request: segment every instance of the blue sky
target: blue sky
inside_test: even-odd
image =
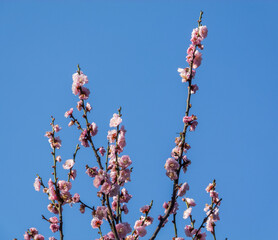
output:
[[[176,68],[187,66],[185,58],[191,32],[196,25],[200,10],[204,11],[203,24],[208,26],[209,34],[204,43],[203,60],[195,78],[200,90],[192,99],[192,113],[198,116],[199,124],[195,132],[188,134],[188,142],[192,147],[188,154],[192,162],[187,174],[181,178],[191,186],[187,197],[195,198],[197,205],[192,212],[199,224],[204,216],[203,207],[210,200],[204,189],[215,178],[218,184],[217,188],[223,201],[220,211],[221,220],[217,225],[217,239],[278,239],[277,226],[278,202],[277,185],[277,116],[277,40],[278,35],[276,27],[278,4],[274,1],[164,1],[23,1],[0,1],[0,32],[1,36],[0,55],[2,93],[0,97],[1,125],[1,166],[0,185],[2,192],[0,203],[1,216],[0,225],[0,238],[5,240],[14,238],[23,239],[23,232],[30,227],[37,227],[44,236],[51,236],[48,224],[41,220],[41,214],[51,217],[46,208],[48,202],[46,196],[33,190],[33,182],[37,172],[46,180],[50,177],[51,158],[49,144],[43,134],[49,129],[50,116],[54,115],[62,128],[61,135],[63,146],[60,152],[64,160],[70,159],[78,140],[77,130],[68,128],[63,112],[76,105],[77,99],[71,93],[72,76],[78,63],[88,76],[93,112],[89,118],[99,125],[99,133],[95,140],[98,146],[105,145],[110,118],[120,105],[123,109],[123,123],[127,130],[127,146],[124,154],[129,154],[133,162],[132,182],[126,186],[134,197],[128,205],[130,213],[126,218],[132,225],[140,217],[139,208],[154,199],[154,206],[150,215],[156,219],[163,212],[162,204],[170,198],[171,183],[165,175],[164,164],[174,146],[174,139],[181,130],[186,98],[186,86],[182,84]],[[82,216],[76,207],[65,209],[65,240],[97,239],[97,232],[90,227],[91,216],[89,212]],[[78,176],[72,192],[79,192],[84,201],[93,205],[99,203],[91,180],[84,174],[85,164],[94,165],[95,161],[91,151],[83,149],[77,157]],[[173,237],[172,225],[168,223],[158,236],[158,240],[165,240]],[[183,227],[189,223],[181,218],[185,206],[181,204],[178,219],[179,236],[184,236]],[[148,230],[149,236],[157,225],[157,221]]]

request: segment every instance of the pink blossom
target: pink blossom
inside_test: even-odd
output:
[[[71,203],[72,199],[72,196],[70,192],[65,192],[61,193],[61,198],[62,198],[64,202],[69,203]]]
[[[195,235],[197,231],[197,229],[194,229],[191,225],[186,225],[185,230],[184,228],[186,236],[191,237],[193,237],[194,233]]]
[[[109,167],[107,168],[111,169],[110,174],[111,181],[112,183],[116,183],[117,182],[118,174],[118,168],[116,164],[116,158],[111,158],[113,159],[110,159],[109,163]]]
[[[185,183],[179,188],[178,193],[177,195],[181,197],[185,195],[186,191],[190,190],[189,189],[189,187],[188,183]]]
[[[176,160],[172,158],[168,158],[166,161],[165,166],[164,166],[167,171],[175,171],[179,168],[179,164]]]
[[[110,143],[114,143],[116,139],[117,135],[117,130],[113,129],[113,130],[108,131],[107,139],[108,139]]]
[[[80,200],[80,195],[77,193],[76,192],[72,198],[72,200],[74,203],[78,203]]]
[[[82,110],[83,102],[82,100],[81,100],[77,102],[77,106],[76,107],[78,111],[81,111]]]
[[[141,226],[143,225],[143,220],[141,219],[139,220],[138,220],[135,222],[134,229],[136,229]]]
[[[61,126],[60,128],[58,124],[57,124],[53,126],[53,130],[56,132],[59,132],[61,130]]]
[[[116,229],[118,233],[120,239],[121,238],[125,238],[125,237],[127,234],[126,230],[126,226],[124,224],[120,223],[116,225]]]
[[[210,205],[206,204],[204,209],[205,213],[206,211],[208,216],[209,213],[208,212],[209,209],[210,211],[211,207]]]
[[[53,237],[49,237],[49,240],[57,240],[57,239]]]
[[[126,143],[125,136],[121,131],[118,137],[118,145],[122,150],[126,145]]]
[[[191,38],[190,42],[191,41],[193,45],[200,45],[201,41],[202,41],[202,37],[200,36],[199,35],[199,30],[200,29],[196,28],[194,29],[193,29],[191,37]]]
[[[93,227],[94,229],[97,228],[99,228],[102,224],[104,222],[96,217],[94,217],[91,222],[92,229]]]
[[[38,230],[35,228],[30,228],[29,231],[32,236],[34,236],[38,234]]]
[[[127,233],[133,232],[132,231],[132,229],[129,223],[125,222],[123,224],[125,225]]]
[[[124,169],[120,171],[119,180],[120,183],[122,183],[126,182],[131,181],[130,176],[131,171],[128,169]]]
[[[195,85],[191,85],[191,89],[189,90],[191,90],[191,94],[195,94],[197,90],[199,90],[198,86],[197,85],[196,83]]]
[[[66,160],[65,164],[63,164],[63,168],[67,170],[72,168],[74,165],[74,160],[73,159],[70,159]]]
[[[180,77],[182,77],[182,82],[188,82],[186,81],[190,80],[194,79],[196,71],[192,69],[190,73],[190,68],[186,67],[188,68],[178,68],[178,70],[176,70],[180,73]],[[191,62],[192,58],[192,55],[188,56],[188,57],[190,60]]]
[[[97,127],[96,123],[93,122],[90,127],[90,132],[91,136],[95,136],[98,132],[98,125]]]
[[[197,127],[198,123],[197,121],[193,121],[190,125],[190,131],[195,131],[196,127]]]
[[[47,131],[44,136],[48,138],[52,138],[53,134],[51,133],[53,132]]]
[[[206,189],[206,191],[209,193],[213,188],[214,190],[214,184],[210,183],[209,184]]]
[[[219,213],[219,208],[215,208],[215,210],[214,210],[212,215],[211,216],[214,222],[219,221],[220,220]]]
[[[61,141],[59,136],[57,137],[53,138],[55,139],[51,138],[48,140],[52,149],[56,148],[59,149],[60,149],[61,145]]]
[[[74,122],[75,121],[71,120],[68,125],[70,128],[73,124],[74,126]]]
[[[124,126],[123,124],[120,129],[120,134],[121,134],[125,135],[127,131]]]
[[[107,195],[107,193],[108,195],[111,189],[112,188],[111,183],[105,182],[102,186],[100,192],[101,192]]]
[[[132,197],[132,194],[131,196],[125,188],[122,188],[121,192],[120,201],[122,203],[128,203],[129,201]]]
[[[190,45],[187,50],[187,54],[193,56],[193,54],[196,48],[194,45],[190,44]]]
[[[140,219],[145,219],[144,226],[148,226],[152,224],[154,219],[153,218],[149,216],[147,217],[142,217],[142,215]]]
[[[144,213],[144,214],[149,212],[150,208],[150,206],[148,205],[143,206],[141,209],[140,207],[140,212]]]
[[[207,27],[205,26],[200,26],[199,29],[199,34],[202,39],[205,39],[207,37],[208,31]]]
[[[87,167],[86,174],[91,177],[94,177],[98,174],[97,167],[92,167],[94,168]]]
[[[34,240],[44,240],[44,236],[40,234],[38,234],[34,236]]]
[[[188,163],[190,161],[185,154],[182,159],[183,159],[184,164]]]
[[[193,115],[191,116],[186,116],[183,118],[183,122],[185,123],[189,123],[192,122],[192,121],[197,119],[197,117]]]
[[[165,213],[166,211],[169,207],[169,203],[165,202],[163,204],[163,208],[165,209]]]
[[[59,219],[58,221],[57,217],[52,217],[48,219],[50,220],[49,221],[54,224],[55,223],[59,223]]]
[[[119,114],[114,113],[113,116],[110,121],[110,127],[116,127],[120,125],[122,121],[121,116],[120,118]]]
[[[95,178],[93,182],[94,186],[97,188],[101,185],[104,180],[104,177],[102,175],[98,174]]]
[[[48,205],[47,208],[49,211],[55,214],[58,214],[59,213],[57,208],[52,204],[52,203]]]
[[[129,211],[126,204],[123,204],[122,208],[120,209],[126,214],[128,214]]]
[[[73,108],[72,108],[68,111],[66,111],[65,116],[66,118],[71,117],[73,112]]]
[[[177,172],[175,171],[166,171],[166,175],[172,180],[174,180],[178,179]]]
[[[128,233],[131,232],[131,229],[129,224],[127,223],[120,223],[116,225],[116,229],[118,233],[119,238],[125,238]]]
[[[24,240],[31,240],[31,237],[26,231],[24,235]]]
[[[176,147],[172,149],[171,156],[176,159],[178,159],[181,154],[181,148],[178,146],[176,146]]]
[[[110,173],[110,177],[112,182],[115,183],[117,181],[118,173],[117,167],[116,164],[116,159],[114,158],[115,159],[111,159],[109,162],[111,170]]]
[[[72,186],[71,182],[68,182],[64,180],[59,180],[58,182],[58,186],[61,193],[63,193],[63,194],[68,192],[71,188]]]
[[[58,199],[56,193],[54,186],[54,185],[51,179],[49,179],[48,183],[49,189],[48,187],[49,200],[56,200]]]
[[[184,240],[184,238],[178,237],[176,238],[173,239],[175,240]]]
[[[123,155],[118,161],[120,167],[124,168],[122,169],[126,168],[132,164],[132,161],[131,161],[129,156],[127,155]]]
[[[36,191],[40,191],[41,184],[40,179],[38,176],[35,180],[34,185],[34,187]]]
[[[206,227],[207,231],[211,232],[212,234],[214,230],[214,223],[212,219],[210,218],[208,218],[206,222]]]
[[[214,203],[218,206],[222,205],[221,204],[220,200],[218,199],[220,198],[213,198],[212,201],[213,199],[213,203]]]
[[[116,196],[117,195],[120,188],[120,186],[116,184],[114,184],[113,183],[112,188],[110,191],[109,196],[112,197]]]
[[[214,198],[218,198],[218,193],[215,191],[210,191],[210,197]]]
[[[87,133],[87,129],[84,129],[81,134],[79,138],[79,140],[84,147],[89,147],[88,138]]]
[[[79,95],[79,99],[82,100],[87,100],[88,99],[90,94],[90,90],[89,89],[85,87],[81,87],[81,92],[80,90],[81,94]]]
[[[189,207],[191,207],[192,205],[192,207],[196,206],[196,204],[194,200],[195,199],[187,198],[186,197],[186,201]]]
[[[109,152],[109,153],[108,157],[112,159],[115,159],[116,150],[116,146],[115,145],[110,145]]]
[[[80,86],[78,84],[74,83],[72,85],[72,92],[74,95],[78,95],[80,92]]]
[[[201,65],[202,59],[202,53],[197,50],[195,51],[195,55],[193,63],[193,68],[195,68],[195,69],[199,67]]]
[[[57,156],[56,159],[57,162],[61,162],[62,158],[61,160],[61,156]]]
[[[50,224],[50,230],[55,233],[56,232],[59,230],[59,225],[57,224]]]
[[[114,234],[112,233],[114,232],[111,232],[107,233],[107,238],[108,236],[107,240],[114,240],[115,238]],[[102,239],[101,238],[101,240],[102,240]]]
[[[88,83],[88,77],[81,71],[80,70],[80,75],[78,72],[73,74],[72,76],[73,82],[74,83],[78,85],[79,86],[83,86],[83,85]]]
[[[86,109],[89,113],[90,112],[92,108],[90,104],[89,103],[88,101],[86,104]]]
[[[102,147],[99,148],[99,154],[100,152],[101,156],[105,156],[104,155],[106,152],[106,150]]]
[[[103,206],[98,206],[95,212],[95,216],[99,219],[101,220],[103,219],[107,220],[107,214],[108,210],[107,207]]]
[[[82,74],[84,73],[80,71],[80,74],[78,73],[73,74],[72,79],[73,79],[72,90],[73,94],[76,95],[81,93],[81,89],[84,84],[88,83],[88,79],[86,75]]]
[[[191,215],[192,209],[193,208],[188,208],[188,209],[184,211],[183,216],[184,219],[186,219]]]
[[[141,226],[136,229],[136,234],[140,236],[140,237],[144,237],[147,233],[146,228],[145,230],[145,226]]]

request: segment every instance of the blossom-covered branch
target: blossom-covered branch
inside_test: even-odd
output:
[[[182,82],[188,83],[188,87],[187,102],[185,116],[183,119],[184,125],[180,137],[175,140],[176,146],[172,151],[172,158],[168,158],[165,165],[166,173],[169,178],[174,181],[171,200],[167,206],[167,210],[163,216],[159,216],[159,223],[152,236],[149,240],[154,240],[161,229],[165,224],[168,220],[169,214],[175,214],[178,207],[177,196],[182,196],[178,192],[185,191],[189,189],[187,183],[180,188],[179,183],[180,172],[182,168],[185,173],[190,162],[184,153],[191,147],[185,142],[188,126],[190,131],[194,131],[198,123],[197,121],[197,117],[193,115],[189,117],[189,112],[192,106],[190,101],[191,99],[191,95],[196,93],[198,86],[192,84],[192,80],[195,76],[196,70],[201,64],[202,58],[202,54],[196,48],[203,49],[203,45],[201,43],[207,36],[207,27],[202,25],[202,17],[203,13],[201,10],[200,15],[198,22],[198,28],[193,29],[191,40],[191,44],[187,51],[187,61],[190,66],[183,69],[181,68],[178,69],[182,78]]]

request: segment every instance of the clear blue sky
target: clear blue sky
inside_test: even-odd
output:
[[[92,103],[94,110],[89,119],[99,125],[99,133],[96,139],[97,146],[106,145],[106,135],[110,118],[120,105],[123,109],[123,123],[127,129],[127,145],[125,153],[130,155],[133,162],[132,182],[127,185],[129,191],[134,197],[129,204],[130,213],[126,219],[132,224],[140,216],[139,208],[154,199],[154,206],[150,216],[156,217],[163,212],[162,203],[170,199],[171,183],[165,175],[164,164],[174,146],[174,139],[181,130],[185,107],[186,89],[177,72],[177,68],[186,66],[185,58],[191,32],[195,26],[200,10],[204,10],[203,23],[208,26],[209,32],[203,53],[203,62],[195,77],[200,90],[192,99],[192,113],[198,115],[199,123],[196,132],[189,134],[188,141],[192,147],[188,155],[192,162],[188,172],[182,179],[191,185],[187,196],[194,198],[198,205],[192,210],[199,224],[204,215],[204,204],[210,200],[204,189],[214,177],[218,182],[217,188],[223,200],[220,212],[221,221],[217,225],[217,239],[278,239],[277,225],[278,203],[277,182],[277,116],[278,89],[277,64],[277,17],[278,3],[273,1],[32,1],[0,1],[0,25],[1,43],[0,47],[1,83],[0,107],[1,115],[1,172],[0,177],[1,197],[0,239],[9,240],[15,237],[22,240],[25,229],[35,226],[46,236],[51,236],[48,224],[41,220],[41,213],[51,217],[46,208],[48,201],[45,195],[34,191],[33,182],[37,172],[46,180],[50,175],[51,158],[49,145],[43,133],[49,129],[50,116],[54,115],[63,128],[61,134],[63,146],[60,152],[64,160],[70,158],[78,141],[77,131],[66,127],[67,121],[63,116],[65,111],[75,106],[77,100],[71,93],[72,76],[78,63],[89,77]],[[71,209],[65,207],[65,240],[97,239],[97,232],[90,227],[91,216],[89,212],[82,216],[76,206]],[[78,176],[72,191],[78,191],[85,202],[97,205],[99,200],[94,196],[96,191],[91,180],[83,173],[86,164],[92,165],[95,161],[91,151],[82,149],[77,159]],[[159,240],[169,240],[174,234],[170,223],[158,235]],[[183,228],[188,222],[182,219],[182,213],[186,206],[182,205],[178,220],[179,235],[183,236]],[[151,234],[158,221],[147,231]]]

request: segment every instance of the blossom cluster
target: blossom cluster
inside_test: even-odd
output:
[[[196,49],[198,48],[203,49],[204,47],[201,43],[207,36],[208,31],[206,26],[200,26],[197,28],[193,29],[191,40],[191,43],[187,51],[187,55],[186,59],[190,66],[183,69],[182,68],[178,68],[179,73],[182,78],[182,82],[189,82],[189,94],[188,99],[191,94],[195,94],[199,87],[196,84],[194,85],[191,84],[192,80],[195,76],[196,72],[196,68],[198,68],[201,64],[202,58],[202,54]],[[179,171],[182,166],[186,172],[187,167],[190,163],[185,155],[183,155],[190,147],[188,149],[188,145],[181,137],[176,139],[175,144],[176,142],[176,147],[171,151],[172,158],[168,158],[165,164],[166,174],[171,180],[177,180]],[[190,131],[195,131],[198,124],[196,115],[188,116],[189,110],[191,108],[191,104],[186,107],[188,107],[188,111],[186,111],[186,115],[184,116],[183,121],[186,127],[183,134],[185,134],[188,125]]]
[[[27,230],[24,235],[24,240],[32,240],[30,239],[39,240],[43,240],[45,239],[43,235],[39,234],[38,230],[35,228],[31,228]],[[49,237],[49,240],[55,240],[57,239],[53,237]]]
[[[49,179],[48,184],[48,188],[44,186],[44,192],[48,194],[49,199],[51,202],[48,206],[49,211],[60,216],[62,213],[62,205],[76,203],[80,203],[80,212],[84,213],[86,208],[91,209],[93,218],[91,221],[92,228],[100,230],[105,221],[114,226],[106,235],[102,235],[102,239],[137,239],[146,235],[146,227],[153,223],[153,218],[148,216],[151,206],[146,205],[139,210],[146,216],[142,216],[135,223],[133,230],[128,222],[122,222],[122,214],[128,214],[129,210],[126,204],[131,200],[132,196],[126,189],[125,184],[131,180],[131,174],[132,170],[131,166],[132,162],[131,158],[127,155],[122,154],[126,145],[126,130],[122,122],[121,108],[118,113],[114,113],[109,124],[111,128],[107,133],[108,146],[106,151],[104,147],[95,148],[93,137],[97,135],[98,128],[95,122],[89,124],[88,115],[92,108],[90,104],[86,101],[90,96],[84,97],[83,92],[91,92],[84,87],[84,84],[88,83],[88,77],[79,69],[73,76],[73,82],[72,89],[74,94],[79,96],[79,100],[76,107],[79,112],[83,109],[83,117],[86,123],[85,129],[73,114],[73,107],[65,113],[65,117],[71,119],[68,125],[71,126],[76,125],[81,132],[79,139],[82,146],[87,147],[92,147],[97,157],[98,166],[90,167],[86,164],[86,174],[93,179],[92,183],[97,190],[98,188],[97,196],[102,199],[103,205],[90,207],[81,201],[79,194],[71,195],[70,191],[72,187],[70,179],[74,180],[76,176],[76,170],[74,169],[76,152],[80,149],[78,145],[73,159],[66,160],[62,166],[65,170],[69,170],[68,181],[64,180],[58,180],[56,173],[56,164],[62,161],[61,156],[56,156],[55,154],[58,147],[52,144],[59,137],[55,137],[55,133],[61,129],[58,125],[54,125],[54,118],[51,124],[52,131],[47,132],[46,136],[51,140],[53,150],[52,154],[54,158],[54,181]],[[46,219],[50,224],[50,229],[54,232],[59,230],[59,222],[53,218]],[[39,191],[42,184],[41,178],[37,177],[34,184],[35,190]],[[105,169],[103,166],[101,159],[106,154]]]
[[[206,227],[207,231],[211,232],[212,234],[216,234],[215,233],[214,229],[216,225],[215,223],[219,220],[220,220],[219,213],[220,200],[218,194],[215,190],[216,186],[216,182],[214,180],[212,184],[211,182],[206,189],[206,191],[210,194],[211,200],[211,204],[206,204],[206,206],[204,209],[208,217],[207,216]]]
[[[85,213],[86,209],[90,211],[92,217],[88,223],[93,229],[97,229],[100,236],[99,240],[135,240],[147,236],[147,227],[154,223],[154,218],[149,215],[154,201],[140,208],[141,216],[135,221],[134,225],[124,220],[125,215],[129,213],[128,203],[134,197],[127,191],[127,183],[131,181],[132,167],[132,158],[124,152],[126,145],[126,130],[123,124],[121,108],[112,117],[109,124],[110,128],[107,133],[107,149],[102,146],[98,147],[95,141],[95,137],[98,133],[98,127],[96,123],[89,120],[89,115],[92,111],[92,105],[88,102],[90,95],[90,90],[85,86],[89,81],[87,77],[78,66],[78,71],[72,75],[72,93],[78,97],[76,108],[78,112],[82,111],[82,121],[76,117],[72,107],[63,115],[70,119],[68,126],[75,126],[79,132],[79,142],[85,148],[92,148],[96,161],[92,166],[86,165],[85,171],[96,190],[100,203],[93,206],[87,205],[77,192],[72,196],[72,185],[77,176],[76,165],[76,155],[80,148],[78,144],[72,158],[62,162],[61,156],[56,153],[63,146],[60,137],[56,135],[61,129],[52,116],[51,131],[47,131],[45,135],[48,139],[51,149],[51,154],[53,159],[52,176],[45,186],[42,179],[38,174],[33,185],[36,191],[42,190],[47,195],[49,202],[47,208],[52,216],[46,217],[42,215],[43,219],[49,224],[49,228],[53,233],[60,232],[60,240],[63,240],[63,211],[67,205],[71,206],[77,204],[81,213]],[[163,202],[164,215],[158,215],[159,224],[150,240],[154,240],[159,231],[169,221],[169,216],[173,216],[173,221],[175,232],[174,240],[185,240],[178,236],[176,224],[176,217],[178,210],[186,205],[186,210],[183,211],[183,219],[191,222],[183,228],[185,236],[196,240],[206,240],[207,233],[202,231],[205,223],[206,230],[215,236],[215,227],[219,217],[219,208],[221,200],[215,190],[216,186],[215,180],[206,189],[211,198],[211,204],[205,207],[206,216],[200,227],[196,227],[196,222],[193,218],[192,212],[196,204],[195,200],[187,196],[190,188],[188,182],[180,182],[181,172],[186,173],[191,162],[187,156],[191,146],[185,141],[187,130],[194,132],[198,124],[196,115],[188,115],[192,105],[190,101],[191,95],[196,93],[199,88],[196,84],[191,84],[196,74],[196,70],[202,63],[202,54],[199,50],[205,49],[202,42],[207,36],[208,32],[207,27],[201,25],[201,14],[197,28],[193,29],[186,58],[189,67],[178,69],[183,82],[188,84],[188,95],[186,112],[183,118],[183,130],[175,140],[175,145],[164,165],[167,175],[173,183],[173,191],[171,200]],[[31,228],[24,233],[24,240],[44,240],[44,236],[38,233],[37,229]],[[67,179],[58,178],[57,171],[59,165],[67,172]],[[105,223],[111,228],[107,233],[103,233]],[[178,203],[178,198],[182,198],[182,205]],[[53,236],[48,240],[57,240]]]
[[[132,161],[128,155],[121,155],[126,145],[126,130],[123,124],[121,126],[122,120],[121,110],[119,108],[119,113],[114,113],[110,121],[110,126],[112,129],[108,131],[107,137],[108,143],[106,169],[86,166],[86,172],[89,177],[93,178],[93,185],[99,190],[97,196],[107,198],[112,198],[111,211],[116,223],[115,228],[120,239],[133,239],[147,235],[145,227],[152,223],[152,218],[142,216],[140,220],[136,221],[132,235],[127,235],[133,231],[129,223],[119,221],[122,217],[122,213],[128,214],[129,210],[126,204],[131,200],[132,196],[128,192],[124,185],[131,180],[131,167]],[[93,218],[91,222],[92,228],[100,229],[105,220],[109,221],[109,208],[102,206],[97,206],[96,211],[93,212]],[[115,233],[111,231],[104,235],[103,234],[103,239],[116,239]],[[103,156],[105,152],[103,147],[97,150]],[[146,207],[142,211],[146,213]]]

